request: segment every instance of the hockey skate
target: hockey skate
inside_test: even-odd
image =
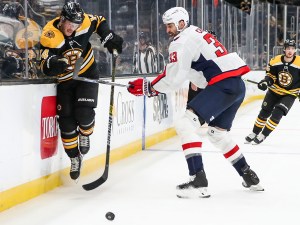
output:
[[[82,164],[82,156],[79,152],[78,156],[74,157],[75,158],[70,158],[71,162],[70,175],[71,179],[76,180],[79,178],[80,174],[80,172]]]
[[[264,191],[264,189],[259,183],[260,181],[258,177],[254,171],[250,169],[250,167],[249,165],[245,165],[242,169],[243,175],[243,177],[242,175],[244,182],[243,180],[242,185],[246,188],[248,188],[253,191]]]
[[[83,153],[83,155],[87,154],[90,148],[90,141],[89,136],[85,136],[81,134],[79,134],[79,149],[82,155]]]
[[[252,144],[255,145],[257,145],[263,142],[266,138],[267,137],[262,134],[258,134],[260,135],[257,135],[254,139]]]
[[[202,170],[192,176],[191,175],[190,181],[186,183],[181,184],[176,187],[177,193],[177,197],[182,198],[207,198],[211,196],[209,195],[207,190],[208,182],[206,178],[205,172]]]
[[[257,134],[256,134],[252,132],[252,133],[245,137],[245,141],[246,139],[245,144],[250,144],[257,136]]]

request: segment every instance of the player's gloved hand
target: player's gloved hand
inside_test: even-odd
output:
[[[123,38],[116,34],[112,31],[110,31],[106,36],[106,37],[102,39],[102,44],[106,47],[108,51],[112,54],[114,49],[116,49],[119,54],[123,52],[122,51]]]
[[[273,85],[274,81],[273,79],[268,76],[264,76],[266,77],[258,83],[258,88],[261,90],[265,91],[269,86]]]
[[[19,73],[23,71],[23,68],[24,66],[21,58],[16,57],[12,56],[9,57],[5,58],[4,57],[4,61],[2,65],[2,69],[4,73],[8,76],[10,76],[14,74],[15,73]]]
[[[266,80],[262,80],[257,84],[259,89],[265,91],[268,87],[268,82]]]
[[[68,61],[65,57],[61,56],[53,55],[48,58],[46,62],[47,64],[47,68],[53,72],[53,75],[57,75],[63,73],[69,65],[68,66]]]
[[[129,81],[129,86],[127,89],[130,93],[136,96],[141,96],[145,95],[149,97],[157,96],[159,93],[152,88],[150,81],[149,81],[145,78],[139,78],[133,81]]]

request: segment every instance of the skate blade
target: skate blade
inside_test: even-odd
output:
[[[252,140],[251,142],[245,141],[244,144],[251,144]]]
[[[185,199],[196,198],[209,198],[211,195],[207,192],[207,188],[194,189],[193,187],[193,189],[189,189],[179,190],[177,188],[177,192],[176,196],[179,198]]]
[[[257,184],[258,185],[252,185],[248,188],[252,191],[264,191],[264,189],[261,185]]]
[[[259,143],[253,142],[250,144],[254,145],[258,145],[262,143]]]
[[[247,186],[248,185],[243,182],[242,183],[243,187],[247,188],[252,191],[264,191],[264,188],[259,184],[255,185]]]
[[[183,199],[189,199],[194,198],[196,197],[184,196],[176,195],[178,198]],[[199,196],[196,198],[210,198],[211,195],[206,195],[204,196]]]

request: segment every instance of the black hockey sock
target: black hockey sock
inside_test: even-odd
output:
[[[257,135],[261,132],[265,125],[267,120],[265,119],[263,119],[259,117],[257,117],[257,118],[254,125],[253,129],[253,133],[257,134]]]

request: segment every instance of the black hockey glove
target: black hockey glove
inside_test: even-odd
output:
[[[268,87],[272,85],[274,82],[271,78],[266,76],[265,79],[261,80],[258,84],[258,88],[261,90],[265,91]]]
[[[68,66],[68,61],[65,57],[61,56],[59,56],[53,55],[48,58],[46,62],[46,66],[49,72],[50,71],[52,72],[48,74],[51,76],[57,75],[63,73],[69,65]]]
[[[102,43],[108,50],[112,55],[114,49],[116,49],[119,54],[123,53],[122,52],[122,50],[123,38],[116,34],[112,31],[111,30],[102,41]]]
[[[21,58],[16,58],[18,57],[9,56],[11,57],[4,58],[4,61],[2,65],[2,69],[5,74],[9,77],[13,75],[15,73],[19,73],[23,71],[23,66],[24,68],[23,62]]]
[[[268,88],[268,84],[266,80],[261,80],[258,84],[258,88],[263,91],[264,91]]]

